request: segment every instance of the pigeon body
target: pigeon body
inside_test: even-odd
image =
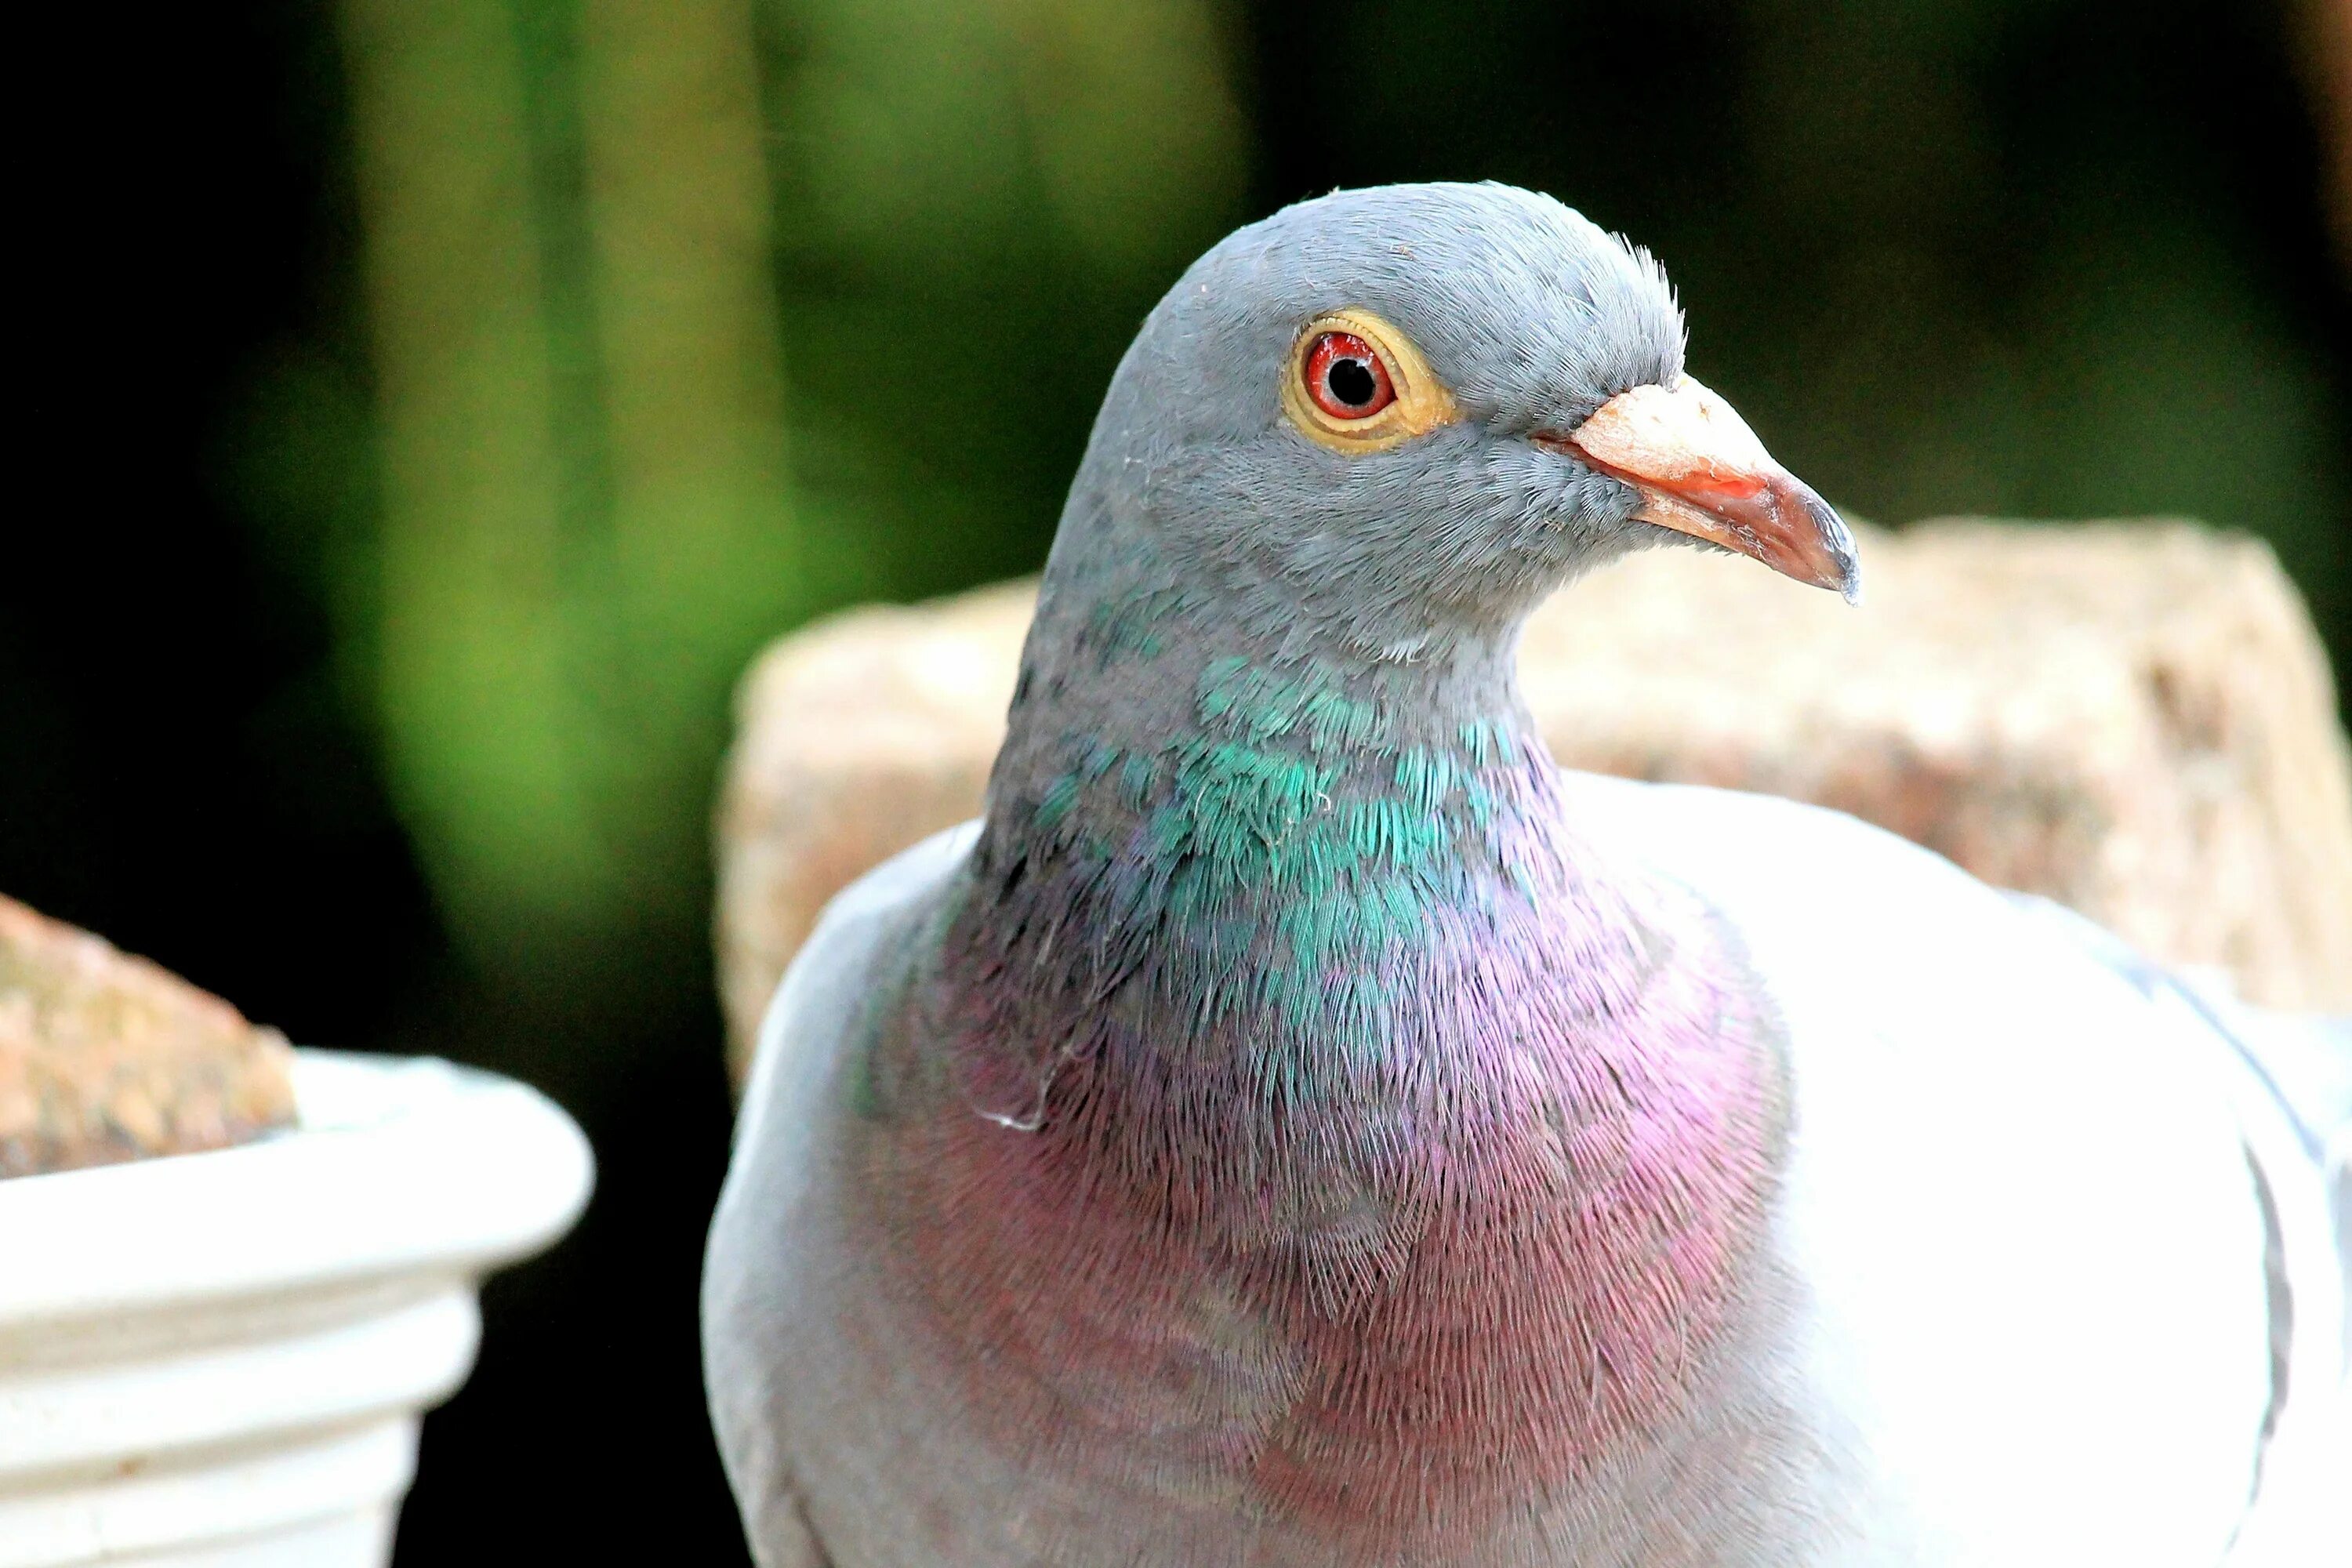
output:
[[[2282,1405],[2282,1207],[2248,1163],[2259,1105],[2215,1031],[1932,856],[1841,816],[1770,800],[1563,775],[1532,731],[1512,671],[1517,624],[1554,587],[1631,548],[1696,538],[1849,592],[1854,567],[1843,527],[1683,370],[1681,321],[1655,266],[1552,201],[1493,185],[1339,193],[1239,232],[1198,262],[1154,312],[1116,376],[1056,538],[983,821],[909,851],[840,897],[785,979],[764,1031],[705,1276],[712,1415],[762,1564],[2221,1564],[2243,1529]],[[2332,1262],[2312,1272],[2305,1314],[2342,1314]],[[2308,1205],[2290,1203],[2298,1261],[2328,1244]]]

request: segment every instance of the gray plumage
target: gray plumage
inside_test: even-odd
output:
[[[837,898],[785,979],[764,1028],[706,1266],[704,1321],[712,1419],[762,1568],[1020,1563],[1605,1565],[2293,1568],[2341,1547],[2345,1268],[2320,1173],[2334,1112],[2273,1088],[2326,1077],[2263,1022],[2155,977],[2100,934],[1996,895],[1930,854],[1836,814],[1764,798],[1556,773],[1527,731],[1510,667],[1518,620],[1549,591],[1633,547],[1687,541],[1678,513],[1567,439],[1643,388],[1685,388],[1681,321],[1657,267],[1549,199],[1487,184],[1339,193],[1236,233],[1195,264],[1152,314],[1115,377],[1061,524],[985,820],[910,849]],[[1414,343],[1452,398],[1452,417],[1383,449],[1344,450],[1304,436],[1277,396],[1310,321],[1365,310]],[[1814,499],[1812,581],[1850,580],[1850,541]],[[1790,571],[1770,537],[1731,542]]]

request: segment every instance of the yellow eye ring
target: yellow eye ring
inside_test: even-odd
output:
[[[1286,417],[1304,435],[1332,450],[1351,455],[1386,449],[1460,417],[1453,400],[1418,350],[1401,331],[1368,310],[1349,309],[1318,315],[1301,330],[1285,363],[1280,399]],[[1318,345],[1335,334],[1360,340],[1378,356],[1391,396],[1373,413],[1358,416],[1328,410],[1328,396],[1318,400],[1308,378]]]

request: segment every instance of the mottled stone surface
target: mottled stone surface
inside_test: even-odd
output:
[[[0,1178],[226,1145],[293,1121],[289,1047],[278,1031],[251,1026],[231,1006],[144,960],[121,952],[100,939],[0,896]]]
[[[2170,963],[2223,972],[2247,998],[2284,1008],[2352,1005],[2352,757],[2338,724],[2326,660],[2302,603],[2263,544],[2177,522],[2030,526],[1954,521],[1862,536],[1865,601],[1856,609],[1727,556],[1662,551],[1611,569],[1558,596],[1529,623],[1521,657],[1526,700],[1561,763],[1595,771],[1779,793],[1848,810],[1935,848],[1988,880],[2059,898]],[[739,1064],[778,975],[833,892],[882,858],[977,811],[1003,724],[1034,585],[1023,582],[913,608],[860,609],[777,642],[746,678],[720,812],[719,936],[725,1004]]]

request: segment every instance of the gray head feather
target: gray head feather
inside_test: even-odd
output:
[[[1647,256],[1549,197],[1491,183],[1349,190],[1297,205],[1233,234],[1198,260],[1154,310],[1116,374],[1071,497],[1047,574],[1047,619],[1097,607],[1117,595],[1161,589],[1191,594],[1240,622],[1232,629],[1301,650],[1409,658],[1456,640],[1505,635],[1537,601],[1582,569],[1661,534],[1629,519],[1637,500],[1629,487],[1530,438],[1536,432],[1572,430],[1611,396],[1643,384],[1671,384],[1683,370],[1683,321],[1662,269]],[[1368,309],[1412,339],[1453,397],[1462,418],[1383,451],[1341,454],[1306,437],[1283,415],[1279,389],[1300,331],[1319,313]]]

